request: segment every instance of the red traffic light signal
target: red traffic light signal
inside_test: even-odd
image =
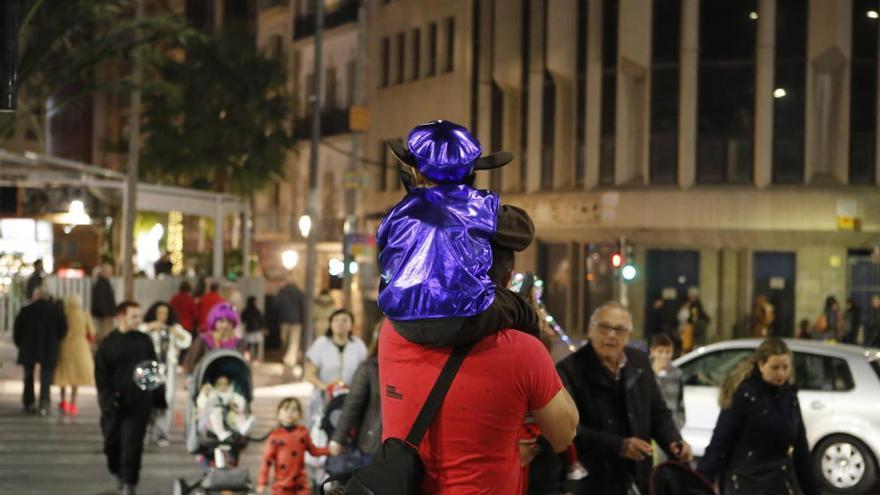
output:
[[[619,253],[613,253],[611,256],[611,264],[613,268],[619,268],[622,266],[623,262],[623,256]]]

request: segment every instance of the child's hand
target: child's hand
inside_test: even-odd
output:
[[[338,442],[332,441],[328,444],[328,449],[331,456],[338,456],[342,451],[342,447]]]
[[[258,485],[256,489],[257,494],[259,495],[263,495],[263,494],[265,491],[266,486],[264,485]]]

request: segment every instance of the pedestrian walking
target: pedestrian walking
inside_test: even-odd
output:
[[[209,291],[198,298],[196,305],[196,309],[198,330],[201,334],[209,330],[208,321],[208,316],[213,308],[220,303],[226,302],[219,293],[220,284],[217,282],[211,282],[209,286]]]
[[[338,456],[345,450],[349,450],[354,456],[359,458],[358,465],[368,465],[381,446],[381,435],[382,431],[380,402],[381,398],[379,382],[378,357],[378,336],[373,337],[367,358],[355,371],[343,408],[329,445],[331,456]]]
[[[751,318],[751,337],[756,338],[766,338],[772,334],[772,328],[775,321],[775,309],[764,294],[757,294],[754,301]]]
[[[328,320],[333,313],[339,309],[331,295],[329,290],[325,288],[320,291],[314,302],[312,319],[313,321],[313,330],[316,338],[322,329],[326,329]]]
[[[67,324],[62,312],[50,298],[45,286],[38,286],[32,293],[33,302],[22,308],[14,321],[13,339],[18,351],[17,363],[23,366],[24,371],[23,404],[26,413],[37,413],[48,416],[51,404],[50,393],[54,369],[57,363],[60,343],[67,333]],[[40,364],[40,394],[39,407],[35,407],[34,373],[36,364]]]
[[[162,409],[166,407],[163,387],[153,391],[142,390],[135,383],[133,376],[136,366],[143,361],[155,361],[157,357],[151,339],[137,330],[141,322],[141,309],[135,301],[124,301],[117,307],[117,328],[108,334],[101,343],[95,355],[95,379],[101,416],[100,424],[104,440],[104,451],[109,472],[117,478],[118,487],[123,495],[134,495],[139,479],[145,432],[154,408]]]
[[[149,308],[144,316],[144,322],[139,326],[139,330],[150,336],[158,361],[165,364],[166,373],[165,388],[165,399],[167,407],[162,410],[154,410],[150,424],[152,439],[158,446],[163,447],[170,445],[169,436],[172,424],[173,406],[176,389],[176,384],[178,357],[181,351],[189,348],[193,340],[192,335],[179,324],[175,313],[168,303],[159,301]]]
[[[64,300],[64,311],[68,330],[60,346],[59,358],[54,375],[54,384],[60,387],[60,396],[59,411],[75,417],[78,413],[77,399],[78,386],[94,386],[94,364],[90,344],[94,339],[96,334],[92,319],[83,308],[81,298],[75,294],[70,294]],[[70,388],[70,395],[65,394],[68,387]]]
[[[238,313],[229,303],[220,303],[213,308],[207,318],[207,330],[194,340],[184,359],[183,367],[187,375],[191,375],[204,355],[211,351],[218,349],[236,350],[241,353],[249,360],[249,355],[246,342],[235,335],[235,329],[241,320]]]
[[[856,344],[862,327],[862,309],[853,298],[848,298],[846,302],[846,307],[844,315],[844,322],[840,340],[844,343],[851,344]]]
[[[839,339],[843,329],[844,323],[844,316],[835,297],[833,296],[827,296],[823,311],[819,316],[813,325],[812,331],[815,337],[820,340],[824,340]]]
[[[263,354],[266,331],[266,322],[263,314],[258,307],[255,296],[249,296],[244,310],[241,315],[243,325],[245,330],[244,337],[248,345],[248,349],[252,356],[256,356],[255,361],[263,359]]]
[[[29,277],[26,284],[26,299],[29,301],[33,300],[33,291],[38,287],[43,285],[45,274],[43,270],[43,261],[39,259],[33,263],[33,272]]]
[[[108,263],[103,263],[99,269],[98,273],[93,282],[91,297],[91,312],[95,320],[95,324],[97,331],[96,341],[100,343],[102,339],[112,331],[114,327],[114,320],[116,316],[116,305],[114,293],[111,283],[111,278],[113,274],[113,267]]]
[[[768,338],[762,342],[750,358],[741,362],[727,377],[722,385],[719,399],[721,410],[710,442],[698,467],[698,471],[708,480],[720,486],[721,493],[739,495],[776,495],[781,493],[815,495],[820,493],[815,475],[796,390],[792,387],[793,375],[792,353],[781,338]]]
[[[278,426],[269,435],[265,443],[257,485],[257,494],[264,495],[269,481],[270,472],[274,466],[274,479],[271,485],[271,495],[291,494],[296,495],[309,495],[313,493],[306,478],[304,461],[306,452],[313,456],[326,456],[329,452],[326,447],[317,447],[310,437],[307,429],[301,425],[303,410],[299,400],[291,397],[282,400],[277,407]]]
[[[302,373],[300,354],[304,308],[304,295],[295,283],[290,281],[278,291],[276,300],[277,320],[280,325],[280,334],[283,356],[283,364],[292,371],[299,366],[298,375]]]
[[[682,438],[663,396],[647,356],[641,351],[627,346],[632,329],[632,316],[628,310],[616,302],[608,302],[598,307],[589,320],[588,343],[556,365],[562,380],[571,393],[580,415],[580,425],[575,442],[576,450],[590,475],[579,482],[577,494],[602,495],[627,495],[633,493],[648,493],[648,484],[652,466],[652,439],[671,458],[688,463],[692,458],[691,448]]]
[[[192,289],[190,282],[185,280],[180,283],[178,291],[171,299],[169,303],[178,319],[179,324],[193,335],[195,335],[197,318],[196,307],[196,302],[191,293]]]

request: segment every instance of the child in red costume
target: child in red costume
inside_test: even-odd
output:
[[[315,456],[325,456],[330,454],[326,447],[317,447],[313,444],[306,428],[298,423],[302,416],[302,406],[297,398],[285,398],[279,405],[277,411],[279,425],[269,436],[266,441],[257,486],[257,492],[262,495],[267,485],[271,466],[275,464],[274,481],[271,487],[271,495],[311,495],[311,491],[304,467],[304,455],[306,451]]]

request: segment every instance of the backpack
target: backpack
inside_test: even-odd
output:
[[[390,438],[385,441],[370,465],[356,470],[349,475],[339,475],[330,477],[321,484],[321,495],[336,493],[348,495],[418,495],[425,473],[425,469],[418,452],[418,447],[437,413],[463,361],[473,344],[454,347],[453,350],[405,439]]]

